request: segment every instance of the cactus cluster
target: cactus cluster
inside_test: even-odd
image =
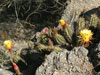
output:
[[[89,21],[86,21],[84,17],[79,17],[79,18],[76,22],[75,24],[77,25],[74,25],[70,26],[72,25],[66,24],[68,23],[64,20],[63,19],[59,20],[59,25],[57,27],[51,28],[47,28],[47,27],[42,30],[41,33],[41,43],[43,43],[38,45],[39,50],[46,50],[50,51],[55,50],[61,50],[61,48],[55,46],[57,46],[57,45],[61,46],[64,45],[68,45],[72,47],[80,45],[85,46],[85,44],[88,48],[90,42],[91,43],[92,43],[93,35],[95,34],[91,29],[92,26],[94,29],[99,28],[100,30],[100,19],[96,16],[98,15],[95,14],[91,15],[91,16]],[[54,41],[54,45],[50,46],[52,45],[48,44],[49,39],[50,41],[51,39],[53,43]],[[73,38],[78,40],[74,40],[75,42],[75,44],[73,43]],[[75,28],[74,30],[75,27],[71,27],[74,26],[76,26],[76,32],[75,30],[74,32]],[[72,36],[74,35],[75,37]],[[66,44],[67,43],[69,44]]]

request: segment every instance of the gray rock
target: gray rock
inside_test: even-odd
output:
[[[100,72],[100,41],[96,46],[96,47],[91,50],[91,57],[94,67],[94,68],[96,72]]]
[[[100,58],[100,42],[97,46],[98,47],[94,50],[97,52],[97,56],[99,60]],[[99,62],[100,64],[100,61]]]
[[[0,69],[0,75],[13,75],[13,73],[9,71],[2,69]]]
[[[86,12],[94,8],[96,8],[100,6],[100,1],[98,0],[67,0],[68,5],[67,5],[65,10],[64,11],[63,16],[62,14],[62,19],[66,20],[67,23],[70,24],[76,21],[81,13],[84,12]]]
[[[92,75],[92,71],[93,67],[91,63],[89,61],[88,56],[87,58],[88,50],[83,47],[76,47],[71,51],[63,50],[62,52],[56,53],[55,51],[51,52],[51,54],[47,56],[47,57],[44,62],[36,71],[36,75]]]
[[[96,74],[96,75],[100,75],[100,72]]]
[[[10,39],[19,40],[29,40],[31,36],[33,36],[35,32],[33,31],[34,29],[34,27],[30,28],[25,28],[25,24],[22,24],[19,22],[16,23],[15,20],[11,22],[11,20],[8,21],[10,22],[4,22],[0,23],[0,33],[1,37],[0,35],[0,40]]]

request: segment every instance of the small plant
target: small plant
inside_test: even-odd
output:
[[[11,40],[5,40],[4,43],[4,45],[8,51],[9,51],[11,55],[11,59],[15,61],[16,63],[20,60],[24,62],[25,62],[19,55],[18,53],[14,54],[12,50],[13,46],[13,44]]]
[[[17,63],[19,60],[20,60],[26,64],[24,60],[16,53],[15,55],[12,50],[13,46],[13,44],[11,40],[5,40],[4,43],[4,45],[9,52],[10,52],[11,56],[10,59],[11,57],[11,61],[14,67],[14,68],[18,75],[22,74],[21,73],[17,65],[17,64],[14,63],[16,62]]]

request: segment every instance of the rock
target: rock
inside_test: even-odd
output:
[[[96,49],[94,50],[98,53],[96,54],[99,60],[99,64],[100,62],[100,41],[99,44],[98,44]]]
[[[96,75],[100,75],[100,72],[96,74]]]
[[[96,47],[92,49],[91,53],[91,57],[94,67],[94,68],[96,72],[100,72],[100,41],[96,46]]]
[[[64,11],[63,16],[62,14],[62,19],[66,20],[67,23],[70,24],[76,21],[81,13],[84,12],[86,12],[92,9],[96,8],[100,6],[100,1],[98,0],[67,0],[68,5],[67,5],[65,10]]]
[[[91,63],[89,61],[88,56],[87,58],[88,50],[83,47],[76,47],[71,51],[63,50],[62,52],[56,53],[55,51],[51,52],[51,54],[47,56],[47,57],[44,62],[36,71],[36,75],[92,75],[92,71],[93,67]]]
[[[14,21],[10,22],[12,21],[10,19],[9,22],[4,22],[0,23],[0,33],[1,37],[0,35],[0,40],[10,39],[19,40],[29,40],[31,36],[33,36],[35,32],[34,30],[33,32],[34,28],[34,27],[29,28],[27,27],[28,28],[24,27],[27,26],[27,25],[19,23],[17,23]]]
[[[16,40],[18,41],[13,41],[14,45],[13,46],[14,49],[18,50],[23,49],[27,49],[28,47],[28,42],[24,40]]]
[[[0,69],[0,75],[13,75],[13,73],[9,71],[2,69]]]
[[[96,46],[96,47],[92,49],[92,54],[94,59],[93,62],[94,60],[94,65],[98,65],[96,64],[100,65],[100,41]]]

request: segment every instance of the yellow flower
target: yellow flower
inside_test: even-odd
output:
[[[88,43],[90,42],[91,43],[90,39],[91,40],[92,39],[92,35],[93,35],[92,31],[87,29],[84,29],[80,31],[80,35],[83,43],[89,44]]]
[[[4,46],[9,50],[13,49],[12,48],[12,41],[11,40],[8,40],[4,41]]]
[[[58,22],[60,22],[61,26],[65,27],[66,25],[66,21],[62,19]]]

